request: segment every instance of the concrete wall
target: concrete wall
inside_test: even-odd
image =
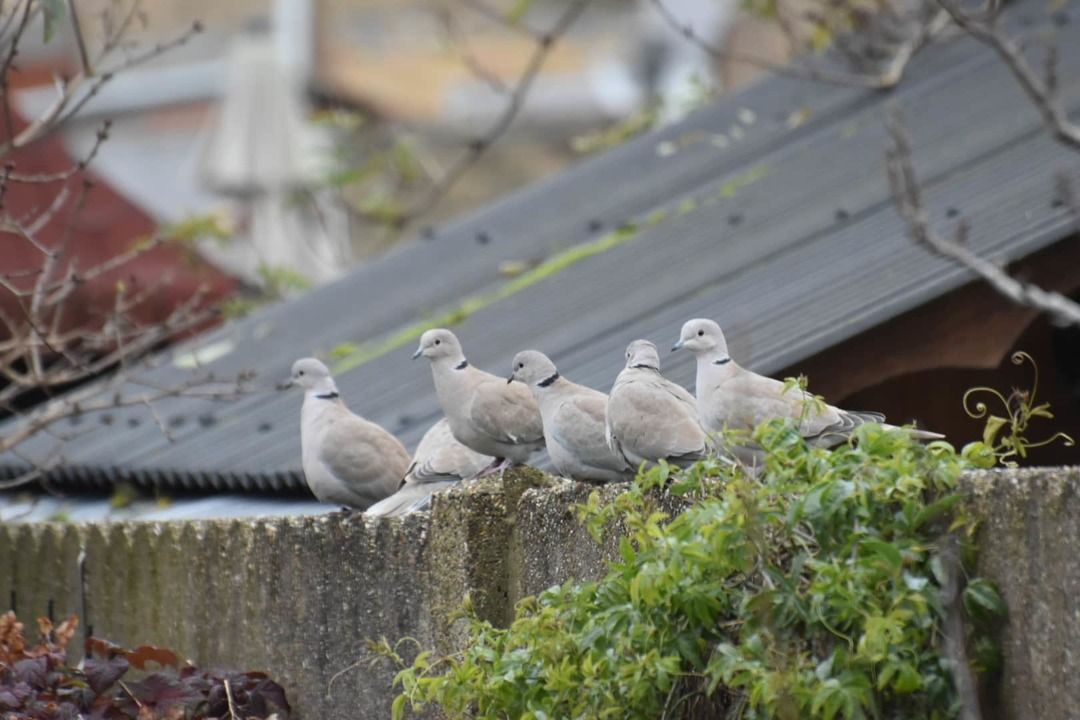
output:
[[[383,662],[372,664],[364,646],[367,639],[412,637],[425,647],[449,648],[460,642],[461,627],[449,619],[469,591],[480,614],[495,622],[506,622],[516,600],[571,577],[596,577],[603,572],[602,558],[613,549],[597,547],[575,520],[574,505],[585,500],[591,488],[526,471],[509,472],[505,486],[492,479],[439,498],[431,515],[369,522],[359,516],[174,523],[120,523],[105,525],[10,525],[0,528],[0,599],[13,598],[24,621],[44,612],[52,600],[57,617],[76,611],[92,625],[94,634],[128,645],[159,644],[180,651],[199,664],[265,670],[285,685],[296,710],[306,719],[389,717],[393,669]],[[1076,663],[1080,644],[1080,468],[983,473],[966,481],[974,512],[981,518],[982,571],[998,582],[1012,612],[1002,640],[1006,659],[1001,695],[985,707],[987,718],[1066,718],[1080,705],[1080,683]],[[82,584],[78,568],[80,551],[86,553]]]

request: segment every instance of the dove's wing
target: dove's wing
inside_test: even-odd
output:
[[[488,376],[475,385],[466,411],[473,428],[478,432],[498,442],[510,444],[543,444],[543,426],[538,407],[531,393],[526,386],[520,383],[509,383],[494,376]]]
[[[552,427],[544,428],[560,445],[573,455],[576,460],[584,465],[602,469],[619,470],[626,469],[622,458],[616,455],[609,446],[606,435],[605,420],[607,398],[602,392],[576,392],[560,402],[553,415]]]
[[[329,473],[351,492],[366,500],[366,504],[385,497],[397,488],[409,465],[408,453],[396,438],[379,426],[356,416],[342,408],[342,414],[329,424],[320,444],[318,459]]]
[[[617,383],[608,406],[608,420],[628,462],[635,466],[635,455],[654,462],[660,459],[688,461],[704,458],[708,453],[708,440],[698,418],[693,398],[683,390],[653,371],[640,371],[628,377],[622,387]]]
[[[406,482],[418,484],[439,483],[470,478],[482,470],[492,461],[491,457],[475,452],[459,442],[453,436],[447,420],[443,418],[430,428],[422,438],[414,454],[413,461],[406,476]]]

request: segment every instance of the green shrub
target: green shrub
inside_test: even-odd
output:
[[[754,437],[768,453],[758,474],[708,461],[681,473],[665,465],[645,472],[607,505],[594,492],[579,514],[596,540],[618,538],[618,557],[598,582],[568,582],[520,603],[510,628],[499,629],[467,612],[470,640],[461,652],[444,658],[425,651],[408,664],[385,642],[380,650],[401,664],[394,717],[434,703],[451,717],[502,718],[660,718],[664,717],[829,718],[949,718],[959,711],[949,663],[939,651],[946,602],[941,590],[951,569],[941,540],[952,532],[966,544],[973,528],[958,512],[957,478],[965,468],[994,462],[979,443],[958,453],[945,441],[921,445],[904,432],[863,425],[851,442],[833,450],[808,447],[792,424],[774,420],[759,428]],[[962,607],[978,616],[967,641],[983,665],[993,666],[993,645],[979,635],[1005,613],[1000,597],[987,581],[969,578]]]

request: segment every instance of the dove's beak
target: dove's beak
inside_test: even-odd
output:
[[[671,347],[671,351],[674,352],[682,348],[683,348],[684,344],[682,339],[680,339]]]
[[[412,358],[414,360],[418,358],[422,355],[423,348],[422,347],[418,347],[416,351],[413,353]]]
[[[276,389],[280,391],[286,390],[290,388],[294,385],[292,378],[290,378],[277,384]]]

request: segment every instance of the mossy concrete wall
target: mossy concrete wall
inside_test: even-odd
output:
[[[446,650],[460,645],[462,626],[452,618],[468,592],[480,614],[496,623],[507,622],[516,600],[567,579],[599,577],[613,548],[599,548],[577,522],[574,509],[592,489],[525,470],[508,473],[505,483],[484,481],[439,497],[431,514],[371,522],[358,515],[162,523],[8,525],[0,529],[0,600],[11,598],[25,621],[44,613],[51,602],[57,616],[78,612],[98,635],[127,645],[154,644],[173,648],[199,664],[264,670],[284,684],[299,716],[306,719],[389,718],[394,670],[365,651],[367,639],[412,637],[423,646]],[[990,718],[1067,718],[1080,706],[1080,556],[1080,468],[975,474],[964,483],[974,512],[982,519],[980,569],[999,584],[1012,613],[1002,639],[1006,671],[984,711]]]
[[[970,476],[965,483],[972,513],[980,520],[978,571],[996,582],[1010,611],[1000,640],[1004,659],[1004,672],[982,708],[986,720],[1026,720],[1080,717],[1080,467],[985,472]]]

